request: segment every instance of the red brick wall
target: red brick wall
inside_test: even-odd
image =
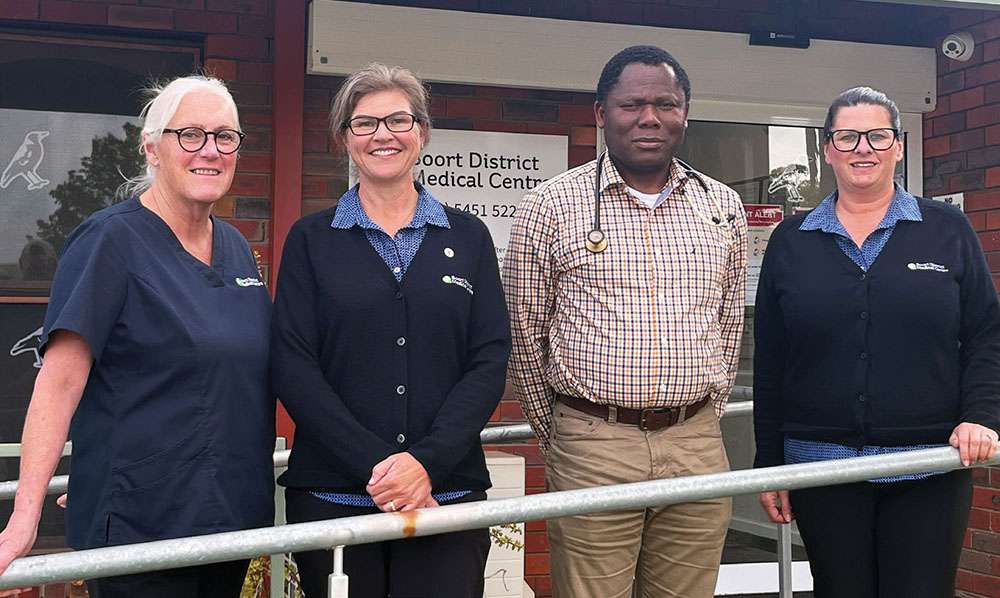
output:
[[[30,22],[34,25],[49,24],[64,31],[67,25],[102,26],[101,32],[141,42],[145,31],[155,30],[159,41],[175,32],[189,39],[191,35],[203,35],[203,64],[206,72],[228,81],[240,110],[242,127],[248,134],[241,150],[236,176],[229,195],[216,205],[215,213],[235,225],[246,237],[265,262],[265,278],[269,253],[268,222],[270,215],[271,132],[272,124],[271,106],[273,18],[273,0],[141,0],[95,0],[81,1],[59,0],[0,0],[0,19],[8,20],[16,31],[18,23]]]
[[[303,102],[304,108],[302,212],[304,216],[335,205],[337,198],[346,191],[348,178],[347,171],[348,162],[346,156],[332,141],[328,114],[334,94],[342,82],[344,78],[325,76],[306,76]]]
[[[969,62],[957,62],[938,55],[938,104],[936,110],[924,116],[924,170],[926,195],[964,192],[967,215],[978,233],[994,278],[1000,289],[1000,12],[964,11],[951,16],[950,31],[966,30],[972,33],[976,44],[975,52]],[[1000,597],[1000,468],[976,469],[973,505],[957,578],[958,597]]]

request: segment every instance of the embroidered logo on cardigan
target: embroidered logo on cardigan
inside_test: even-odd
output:
[[[257,286],[264,286],[264,283],[255,277],[250,277],[242,278],[236,277],[235,281],[237,285],[242,287]]]
[[[442,277],[442,281],[446,284],[451,284],[459,286],[463,288],[468,291],[470,295],[474,294],[473,285],[466,279],[461,277],[450,275],[446,275]]]
[[[907,268],[911,270],[921,270],[939,272],[945,273],[950,271],[948,268],[942,265],[931,262],[915,263],[911,262],[907,264]]]

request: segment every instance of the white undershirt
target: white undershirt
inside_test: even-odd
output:
[[[656,207],[669,195],[673,188],[674,187],[667,185],[669,186],[659,193],[644,193],[626,185],[627,191],[632,195],[643,202],[650,208],[652,209]]]

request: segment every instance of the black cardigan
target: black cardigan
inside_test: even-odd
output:
[[[783,437],[836,443],[856,447],[947,443],[952,430],[959,422],[974,422],[996,429],[1000,428],[1000,314],[995,287],[977,237],[966,216],[953,206],[918,198],[922,222],[899,220],[890,238],[866,274],[838,246],[833,234],[798,229],[805,215],[796,215],[781,223],[771,237],[764,259],[755,307],[754,418],[757,448],[755,467],[783,464]]]
[[[361,228],[335,229],[330,226],[336,207],[300,219],[290,230],[283,250],[271,334],[271,367],[274,389],[297,425],[288,471],[278,480],[282,485],[305,489],[363,494],[373,466],[393,453],[407,451],[426,468],[435,491],[484,490],[491,485],[478,435],[502,396],[510,344],[509,322],[493,244],[485,224],[469,214],[446,208],[451,229],[430,226],[402,281],[398,283]],[[467,280],[471,288],[455,283],[454,277]]]

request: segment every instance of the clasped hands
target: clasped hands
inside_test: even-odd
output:
[[[990,428],[970,422],[964,422],[955,427],[949,439],[951,445],[959,450],[961,462],[965,466],[988,461],[993,458],[998,449],[998,433]],[[790,523],[794,518],[789,501],[787,489],[780,491],[764,492],[759,495],[759,501],[769,519],[775,523]]]
[[[373,499],[377,507],[383,512],[406,511],[427,507],[435,507],[439,505],[431,495],[431,481],[424,467],[413,456],[406,452],[400,452],[392,455],[375,465],[372,470],[372,475],[366,487],[366,491]]]

